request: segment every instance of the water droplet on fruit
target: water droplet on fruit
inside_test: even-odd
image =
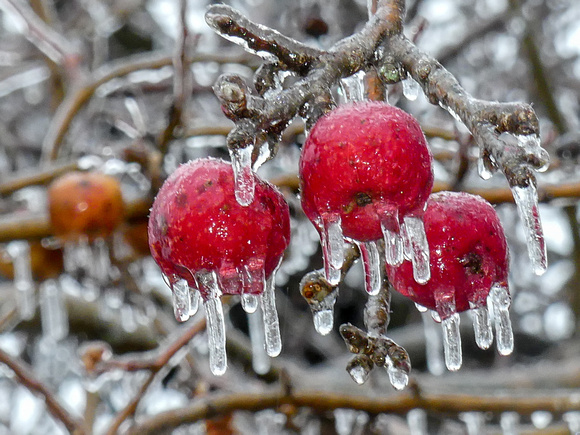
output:
[[[325,276],[330,285],[335,286],[340,283],[341,273],[341,269],[344,259],[344,239],[341,226],[341,219],[339,214],[324,214],[322,217],[322,223],[323,229],[321,233],[321,241],[323,253]]]
[[[184,322],[188,320],[190,316],[190,312],[191,304],[189,286],[187,280],[181,279],[171,285],[172,291],[172,298],[174,313],[176,320],[180,322]]]
[[[472,306],[471,313],[472,314],[474,331],[476,343],[480,349],[488,349],[491,345],[493,341],[493,336],[491,320],[487,308],[485,307]]]
[[[235,196],[238,203],[243,206],[248,206],[253,201],[254,197],[255,181],[252,169],[252,162],[253,144],[244,148],[231,149],[230,152],[235,182]]]
[[[511,187],[512,194],[516,203],[519,215],[524,224],[528,252],[534,273],[541,276],[547,269],[547,251],[540,218],[536,187],[530,183],[527,187],[515,186]]]
[[[411,260],[413,265],[413,274],[416,282],[422,284],[426,283],[430,278],[429,251],[429,247],[422,219],[418,217],[409,216],[405,216],[403,226],[404,237],[408,240],[405,244],[410,251]]]
[[[247,315],[249,332],[252,351],[252,367],[255,373],[262,375],[267,373],[270,369],[271,365],[269,357],[266,352],[264,344],[265,335],[264,334],[264,324],[262,320],[262,315],[261,310],[257,308],[253,313]]]
[[[404,371],[396,367],[390,366],[387,370],[390,382],[393,387],[397,390],[403,390],[408,384],[409,379],[408,374]]]
[[[445,362],[449,371],[456,371],[462,366],[462,358],[461,339],[459,325],[460,327],[460,318],[458,313],[454,313],[449,317],[441,321],[443,331]]]
[[[275,301],[275,270],[267,280],[265,288],[261,296],[261,304],[265,335],[265,344],[267,354],[271,357],[275,357],[279,355],[282,347],[278,316]]]
[[[342,103],[356,102],[363,101],[365,98],[364,86],[365,72],[363,71],[358,71],[358,72],[348,77],[344,78],[340,80],[340,86],[339,90],[342,98]]]
[[[256,312],[257,309],[259,304],[259,300],[258,296],[254,294],[245,293],[241,295],[241,303],[242,307],[246,313],[250,314]]]
[[[226,340],[225,329],[225,321],[222,304],[220,298],[222,293],[218,285],[217,277],[215,272],[199,271],[195,275],[199,290],[207,295],[204,306],[206,316],[209,352],[209,363],[212,374],[219,376],[223,375],[227,368]]]
[[[420,85],[413,79],[409,76],[408,78],[402,81],[403,91],[403,95],[410,101],[415,101],[419,95],[420,89]]]
[[[508,355],[512,353],[514,344],[513,332],[511,322],[509,315],[509,308],[511,300],[507,288],[497,284],[494,284],[487,298],[487,303],[489,311],[492,313],[496,335],[496,341],[498,352],[502,355]]]
[[[365,276],[365,289],[369,295],[377,295],[381,289],[382,281],[382,273],[383,267],[380,260],[379,250],[375,241],[367,242],[355,242],[359,249],[363,265]]]

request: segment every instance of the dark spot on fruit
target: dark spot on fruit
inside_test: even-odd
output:
[[[352,201],[342,207],[343,211],[343,212],[347,214],[352,212],[354,209],[355,203],[356,202]]]
[[[161,214],[158,218],[157,221],[157,226],[159,231],[160,231],[162,236],[166,235],[168,231],[168,224],[167,220],[165,216]]]
[[[91,186],[91,182],[88,180],[84,179],[79,181],[79,186],[83,188],[89,188]]]
[[[220,209],[220,210],[224,212],[228,212],[231,208],[232,207],[228,204],[223,204]]]
[[[469,273],[474,274],[483,274],[482,265],[482,257],[478,254],[474,252],[470,252],[458,261],[463,265],[463,267],[467,269]]]
[[[372,203],[372,199],[370,195],[364,192],[360,192],[356,194],[355,199],[356,203],[359,207],[363,207],[367,205]]]
[[[186,206],[187,202],[187,196],[185,193],[181,192],[182,193],[177,194],[174,201],[175,205],[180,208],[184,208]]]

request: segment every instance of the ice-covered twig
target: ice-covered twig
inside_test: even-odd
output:
[[[84,422],[69,413],[69,412],[60,402],[44,383],[37,379],[32,370],[23,361],[19,361],[0,349],[0,363],[5,365],[14,372],[20,383],[26,387],[32,392],[42,395],[44,398],[48,409],[52,416],[64,424],[71,434],[82,434],[87,433],[84,427]]]
[[[435,59],[420,50],[401,34],[385,41],[385,51],[388,55],[388,62],[398,64],[421,85],[425,94],[431,103],[440,105],[459,121],[463,122],[472,134],[480,149],[480,175],[487,179],[495,170],[500,169],[505,176],[512,190],[526,189],[526,195],[514,195],[526,229],[529,253],[535,273],[541,274],[547,267],[546,252],[541,225],[537,211],[536,181],[534,171],[545,171],[549,163],[549,154],[540,146],[539,133],[539,121],[531,105],[520,103],[500,103],[481,100],[473,97],[462,88],[454,76],[450,73]],[[525,204],[521,199],[526,198]]]

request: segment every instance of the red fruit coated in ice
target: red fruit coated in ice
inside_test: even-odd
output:
[[[231,272],[249,263],[262,264],[266,278],[270,276],[278,264],[289,242],[290,230],[288,206],[283,197],[273,186],[255,176],[255,199],[249,206],[242,206],[235,200],[233,171],[230,164],[217,159],[198,159],[182,165],[165,181],[155,200],[150,214],[148,231],[151,253],[169,280],[186,279],[191,287],[196,287],[193,274],[199,271],[215,271],[219,274],[225,269]],[[221,289],[226,293],[234,291],[226,289]]]
[[[508,271],[508,248],[503,229],[494,208],[481,197],[465,193],[449,192],[441,192],[430,196],[423,219],[430,250],[431,279],[423,285],[414,282],[411,262],[405,260],[399,267],[387,266],[387,273],[395,289],[418,304],[433,310],[437,310],[443,319],[454,313],[443,314],[436,306],[435,295],[455,295],[456,313],[470,309],[469,302],[473,302],[477,306],[485,306],[487,296],[493,284],[500,284],[507,287]]]
[[[409,214],[420,214],[433,186],[432,157],[421,128],[413,117],[400,109],[378,101],[368,101],[342,105],[322,117],[313,127],[303,147],[300,163],[302,206],[309,219],[321,229],[320,217],[327,213],[340,213],[344,236],[361,241],[370,241],[382,238],[378,209],[397,212],[399,219]]]

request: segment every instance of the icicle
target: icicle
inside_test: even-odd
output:
[[[261,305],[263,316],[266,350],[267,354],[271,357],[275,357],[279,355],[282,347],[278,316],[275,301],[275,270],[267,280],[263,293],[261,295]]]
[[[520,218],[524,223],[528,252],[532,265],[535,274],[541,275],[547,270],[547,251],[540,218],[538,204],[538,198],[536,188],[533,184],[524,187],[516,186],[510,187],[517,206]]]
[[[189,287],[189,297],[190,301],[189,306],[189,317],[192,317],[197,313],[199,309],[200,295],[199,291],[195,288],[193,287]]]
[[[339,408],[334,411],[335,423],[335,430],[338,435],[357,435],[361,434],[365,426],[368,422],[369,418],[367,413],[363,411],[353,410],[354,409]]]
[[[476,344],[482,349],[488,349],[491,345],[493,341],[493,336],[491,320],[488,311],[487,307],[473,306],[471,302],[470,303]]]
[[[382,280],[382,269],[383,267],[381,263],[378,248],[376,242],[373,241],[369,242],[356,242],[357,245],[361,254],[365,276],[365,289],[369,295],[374,295],[378,294],[381,288]]]
[[[54,280],[47,280],[39,285],[40,313],[43,336],[58,341],[66,337],[69,329],[67,313],[60,289]]]
[[[423,322],[426,348],[426,355],[427,367],[430,373],[434,375],[440,375],[444,373],[445,367],[443,355],[443,346],[441,332],[441,328],[435,323],[428,312],[424,312],[421,317]]]
[[[467,430],[467,435],[481,435],[484,433],[485,419],[485,414],[481,412],[465,412],[460,414],[459,415],[459,419],[465,423]]]
[[[204,302],[205,315],[206,315],[209,352],[210,356],[209,360],[211,373],[217,376],[223,375],[227,368],[226,340],[225,329],[225,321],[222,304],[220,298],[222,293],[218,285],[217,277],[215,272],[200,271],[195,274],[198,287],[203,293],[207,294],[207,298]]]
[[[14,285],[16,289],[16,300],[18,313],[23,320],[30,320],[34,316],[36,308],[35,295],[35,287],[32,276],[30,254],[30,247],[27,241],[11,241],[6,247],[6,251],[12,260],[14,273]]]
[[[243,206],[248,206],[253,201],[254,197],[255,180],[252,168],[252,161],[253,145],[249,145],[244,148],[230,149],[230,155],[233,167],[235,182],[235,195],[238,203]]]
[[[351,377],[357,384],[362,385],[367,381],[370,374],[372,368],[365,364],[354,363],[354,359],[347,367],[347,371]]]
[[[456,371],[462,366],[462,358],[461,339],[459,326],[460,322],[460,318],[458,313],[455,313],[448,318],[443,319],[441,323],[443,328],[444,348],[445,359],[446,367],[451,371]]]
[[[377,211],[381,223],[381,227],[385,243],[385,257],[386,263],[392,266],[398,266],[402,263],[404,258],[403,251],[403,239],[400,232],[398,217],[398,213],[396,208],[385,207],[384,209],[378,209],[377,205]],[[392,229],[393,224],[396,228]]]
[[[335,286],[340,283],[341,273],[341,269],[344,259],[344,240],[341,225],[341,220],[340,215],[333,215],[327,214],[322,216],[323,229],[321,234],[321,238],[325,273],[325,277],[331,286]]]
[[[487,297],[487,303],[489,311],[493,314],[494,323],[496,335],[496,340],[498,352],[502,355],[508,355],[512,353],[514,344],[513,333],[509,315],[510,297],[507,288],[500,286],[502,285],[494,284]]]
[[[243,292],[241,296],[241,301],[243,309],[248,313],[256,311],[258,304],[258,297],[257,295],[263,292],[265,284],[265,276],[264,261],[261,259],[255,259],[242,266],[243,272],[242,276],[243,288]]]
[[[135,332],[138,326],[135,318],[135,314],[134,310],[131,305],[124,303],[120,309],[120,320],[122,329],[127,332],[131,333]]]
[[[405,216],[404,221],[404,232],[405,236],[408,240],[408,245],[410,249],[411,260],[413,264],[413,270],[414,278],[417,283],[424,284],[430,279],[430,267],[429,263],[430,259],[429,248],[422,219],[418,217],[409,216]]]
[[[553,416],[551,412],[539,410],[540,411],[534,411],[531,415],[531,421],[535,428],[540,429],[544,429],[548,427],[553,420]]]
[[[409,429],[410,435],[428,435],[427,416],[426,412],[422,409],[416,408],[407,412],[407,422]]]
[[[257,435],[267,435],[279,433],[283,433],[284,425],[286,424],[287,418],[285,414],[269,409],[255,413],[255,417],[257,430]]]
[[[110,269],[111,266],[108,246],[105,240],[100,237],[93,242],[92,249],[92,263],[90,267],[91,276],[99,283],[102,284],[108,282]]]
[[[174,283],[171,287],[172,291],[172,301],[173,305],[174,313],[176,320],[180,322],[184,322],[188,320],[190,316],[191,300],[190,301],[189,287],[188,282],[184,279],[180,279]]]
[[[332,331],[334,322],[334,308],[338,295],[338,289],[336,289],[330,293],[321,301],[315,304],[310,304],[310,307],[313,314],[313,319],[315,330],[323,336],[328,334]]]
[[[388,374],[391,385],[397,390],[403,390],[408,384],[409,376],[408,378],[408,373],[400,369],[390,365],[387,369]]]
[[[402,81],[403,89],[403,95],[410,101],[415,101],[419,94],[420,90],[420,86],[414,79],[409,76],[408,78]]]
[[[270,369],[271,365],[269,357],[265,351],[264,342],[264,324],[262,320],[262,315],[261,310],[256,310],[250,314],[247,314],[248,323],[252,352],[252,365],[254,372],[260,375],[266,374]]]
[[[344,78],[340,80],[340,88],[342,99],[344,103],[353,102],[357,102],[365,100],[364,84],[365,72],[363,71],[358,71],[358,72],[348,77]]]
[[[517,412],[502,412],[500,419],[500,424],[502,431],[503,435],[519,435],[518,425],[519,427],[520,417]]]
[[[491,159],[491,156],[482,148],[480,148],[480,154],[477,163],[478,173],[480,177],[484,180],[488,180],[492,178],[493,174],[497,168]]]
[[[580,411],[571,411],[564,413],[562,416],[563,421],[567,424],[570,432],[574,434],[579,433],[580,431]]]

